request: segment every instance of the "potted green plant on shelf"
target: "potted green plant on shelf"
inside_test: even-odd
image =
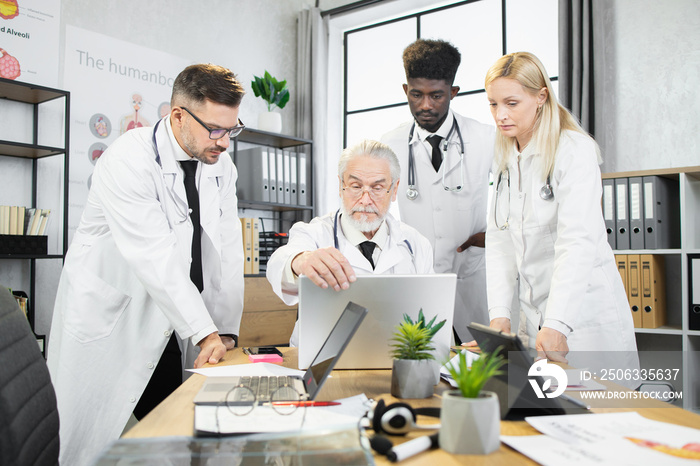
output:
[[[282,110],[290,99],[290,93],[288,89],[286,80],[279,81],[275,78],[266,70],[262,77],[255,76],[251,84],[255,97],[261,97],[267,104],[268,112],[260,114],[258,118],[258,129],[271,132],[280,133],[282,128],[281,115],[272,111],[276,107]]]
[[[432,396],[434,386],[439,380],[436,375],[440,372],[433,353],[435,349],[432,345],[432,340],[435,334],[444,326],[445,320],[435,324],[436,317],[426,323],[422,308],[415,322],[405,313],[402,321],[397,327],[392,339],[391,354],[393,356],[391,394],[398,398],[426,398]]]
[[[499,349],[491,353],[482,353],[468,368],[466,351],[464,350],[444,366],[449,372],[457,386],[457,390],[446,391],[442,395],[441,418],[441,428],[439,434],[439,443],[441,448],[453,454],[488,454],[498,449],[500,445],[500,409],[497,395],[493,392],[483,390],[484,385],[492,377],[502,373],[501,368],[506,362]]]

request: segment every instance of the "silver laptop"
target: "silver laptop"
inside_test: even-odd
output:
[[[256,376],[208,377],[194,399],[194,403],[200,405],[218,405],[224,402],[233,403],[237,405],[252,404],[256,401],[261,402],[271,401],[271,393],[277,393],[275,400],[280,401],[297,401],[300,393],[304,400],[314,400],[342,354],[355,334],[363,320],[368,313],[367,309],[352,302],[346,302],[344,309],[334,320],[334,324],[326,330],[324,340],[317,350],[308,369],[302,377],[294,376]],[[292,387],[296,390],[289,390],[289,395],[285,400],[284,393],[285,387]],[[244,385],[245,390],[231,390]],[[233,392],[235,399],[231,398]]]
[[[435,357],[441,364],[448,359],[451,341],[456,284],[456,274],[431,274],[427,275],[360,275],[348,289],[337,292],[332,289],[322,289],[303,276],[299,279],[298,358],[300,370],[309,367],[327,334],[349,300],[370,310],[365,321],[336,364],[336,369],[391,369],[390,341],[397,327],[406,313],[415,321],[421,308],[427,321],[437,315],[436,322],[446,320],[445,324],[434,337]]]

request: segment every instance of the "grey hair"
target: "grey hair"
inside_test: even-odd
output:
[[[400,176],[400,166],[398,158],[389,146],[380,142],[372,140],[364,140],[343,150],[340,157],[338,165],[338,175],[343,179],[348,164],[354,157],[367,156],[376,159],[388,161],[390,166],[390,172],[393,184]]]

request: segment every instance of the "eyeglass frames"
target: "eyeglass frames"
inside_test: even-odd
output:
[[[388,188],[381,185],[377,185],[366,189],[364,186],[357,184],[353,184],[347,187],[344,182],[342,189],[351,199],[358,200],[367,192],[373,201],[382,201],[391,191],[393,185],[393,181]]]
[[[226,129],[222,128],[210,129],[204,122],[185,107],[180,107],[193,117],[193,118],[209,132],[209,138],[213,140],[217,140],[222,138],[228,134],[230,138],[234,138],[240,134],[244,130],[245,126],[239,118],[238,125],[234,127]]]

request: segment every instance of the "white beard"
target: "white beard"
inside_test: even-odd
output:
[[[378,216],[374,221],[358,220],[351,214],[357,212],[364,212],[379,213],[374,207],[366,207],[356,206],[351,212],[347,212],[344,205],[341,205],[341,212],[349,222],[352,225],[360,231],[364,233],[374,231],[378,229],[384,221],[385,216]]]

